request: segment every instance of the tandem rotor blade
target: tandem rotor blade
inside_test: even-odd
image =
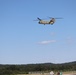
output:
[[[57,18],[54,19],[64,19],[61,17]]]
[[[42,20],[38,17],[37,18],[38,20]]]
[[[36,20],[33,21],[41,21],[42,19],[41,20],[38,16]]]
[[[52,19],[52,18],[57,19],[64,19],[61,17],[48,17]]]

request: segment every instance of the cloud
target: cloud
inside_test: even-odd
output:
[[[49,41],[44,41],[38,42],[38,44],[42,44],[43,45],[47,44],[54,43],[57,41],[55,40],[47,40]]]

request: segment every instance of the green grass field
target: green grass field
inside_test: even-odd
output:
[[[19,75],[51,75],[48,73],[34,73],[32,74],[16,74]],[[76,74],[76,71],[69,71],[65,72],[62,72],[62,75],[69,75]],[[57,73],[56,71],[54,75],[57,75]]]

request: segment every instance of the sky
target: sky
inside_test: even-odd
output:
[[[76,61],[76,0],[0,0],[0,64],[28,64],[45,63],[62,63]],[[51,20],[47,17],[61,17],[64,19],[56,19],[56,22],[52,25],[46,25],[38,24],[38,21],[33,21],[38,18],[36,17],[42,18],[40,19],[46,18],[46,20]]]

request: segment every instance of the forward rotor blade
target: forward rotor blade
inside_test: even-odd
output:
[[[64,19],[60,17],[61,18],[54,18],[57,19]]]
[[[54,17],[48,17],[52,19],[52,18],[57,19],[64,19],[61,17],[56,18]]]
[[[54,18],[52,17],[47,17],[50,18]]]

